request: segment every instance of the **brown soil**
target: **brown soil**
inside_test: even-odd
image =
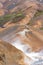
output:
[[[22,52],[18,50],[14,47],[8,43],[1,41],[0,42],[0,65],[15,65],[13,64],[18,65],[24,65],[23,58],[23,53]]]

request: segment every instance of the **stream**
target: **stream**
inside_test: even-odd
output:
[[[11,43],[11,45],[12,45],[24,53],[25,56],[26,54],[26,57],[24,57],[24,62],[27,63],[26,65],[30,65],[28,64],[32,65],[43,65],[43,50],[42,50],[38,52],[33,52],[31,46],[28,44],[24,44],[26,43],[22,41],[26,38],[26,32],[27,32],[31,31],[27,29],[23,29],[23,30],[18,32],[17,34],[16,32],[16,35],[13,33],[9,35],[4,36],[2,39],[7,42]],[[12,36],[12,34],[13,34],[13,35]]]

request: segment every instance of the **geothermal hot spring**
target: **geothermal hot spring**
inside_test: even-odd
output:
[[[7,37],[7,35],[4,37],[2,38],[6,41],[9,42],[18,49],[22,51],[27,57],[24,58],[24,62],[27,63],[27,65],[29,65],[29,64],[32,65],[43,65],[43,50],[42,50],[38,52],[34,52],[30,51],[33,49],[27,44],[23,43],[21,39],[22,37],[25,38],[26,38],[26,37],[25,33],[30,31],[26,29],[25,29],[21,31],[17,33],[15,33],[17,34],[9,37],[9,34]],[[20,35],[21,37],[21,38],[18,36],[17,35]],[[15,37],[14,38],[14,36],[15,36]],[[10,38],[11,38],[11,39],[10,40]],[[14,41],[14,39],[15,39],[15,40]],[[30,58],[30,59],[29,60],[29,58]]]

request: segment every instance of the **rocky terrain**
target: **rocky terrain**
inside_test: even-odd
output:
[[[0,0],[0,65],[43,65],[43,0]]]
[[[18,65],[25,65],[24,62],[24,54],[22,52],[11,45],[10,44],[0,40],[0,65],[15,65],[13,64]]]

